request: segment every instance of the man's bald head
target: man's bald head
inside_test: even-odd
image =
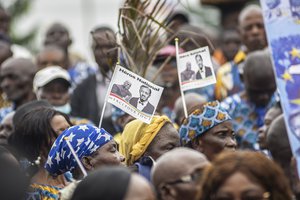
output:
[[[37,69],[36,65],[29,59],[23,58],[8,58],[1,66],[1,71],[2,71],[8,68],[13,68],[20,71],[26,75],[32,75],[32,76],[36,73]]]
[[[29,59],[21,58],[8,58],[2,65],[0,71],[0,83],[2,91],[6,95],[7,99],[15,103],[16,107],[17,107],[29,101],[34,100],[35,96],[33,92],[33,78],[35,73],[37,69],[36,65]]]
[[[284,117],[285,116],[281,115],[275,119],[271,124],[269,129],[267,133],[267,142],[268,146],[273,158],[277,162],[281,165],[286,161],[290,162],[291,158],[292,158],[292,154],[288,137],[286,127],[284,120]]]
[[[274,73],[271,60],[269,51],[265,50],[261,51],[256,51],[248,55],[244,65],[243,72],[243,76],[245,87],[246,92],[251,102],[252,102],[258,106],[266,106],[269,102],[276,89],[276,86]]]
[[[196,194],[196,184],[191,180],[186,183],[187,184],[185,188],[176,187],[172,187],[178,183],[182,183],[182,177],[186,177],[197,172],[201,174],[201,172],[209,163],[205,155],[198,152],[194,150],[182,147],[174,149],[166,153],[159,158],[156,163],[152,170],[152,182],[156,190],[158,195],[161,199],[165,199],[167,195],[168,196],[172,195],[176,199],[182,199],[184,195],[188,199],[193,199]]]

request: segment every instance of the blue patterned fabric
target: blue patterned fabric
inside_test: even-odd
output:
[[[258,133],[258,128],[263,125],[263,120],[267,110],[274,105],[275,101],[275,97],[270,100],[269,104],[265,107],[257,107],[252,103],[241,98],[241,93],[231,96],[226,98],[221,104],[228,112],[232,119],[233,127],[236,133],[236,138],[240,148],[254,149],[258,150],[257,139]]]
[[[97,67],[91,66],[84,62],[79,62],[77,63],[69,69],[68,68],[68,72],[71,78],[72,86],[73,89],[91,74],[95,74],[97,70]]]
[[[14,110],[13,106],[9,106],[11,107],[5,107],[0,109],[0,122],[2,122],[2,121],[6,115],[13,111],[14,111]]]
[[[190,114],[184,121],[181,126],[179,132],[182,145],[184,145],[191,141],[193,139],[201,135],[210,129],[223,122],[229,120],[231,120],[231,118],[224,108],[221,107],[219,102],[217,101],[213,101],[211,102],[205,103],[201,109],[197,109]]]
[[[94,126],[88,125],[76,125],[78,126],[73,126],[64,131],[56,140],[53,145],[49,153],[47,161],[45,165],[46,170],[52,175],[57,176],[66,172],[75,169],[78,165],[67,143],[65,138],[67,138],[77,155],[80,160],[84,156],[88,156],[92,154],[97,150],[114,138],[111,135],[103,129],[100,129]]]
[[[209,85],[205,87],[193,89],[191,90],[189,90],[185,93],[195,93],[199,94],[204,97],[205,97],[207,101],[211,101],[215,100],[214,89],[215,91],[215,85],[213,84],[211,85]]]

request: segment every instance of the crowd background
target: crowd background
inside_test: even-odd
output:
[[[215,200],[300,200],[300,186],[295,159],[291,151],[281,108],[280,97],[277,93],[273,67],[267,42],[261,8],[257,1],[215,1],[211,0],[193,1],[141,1],[137,0],[117,1],[111,4],[106,1],[54,1],[49,2],[17,0],[9,3],[3,1],[0,8],[0,89],[0,199],[54,200],[59,199],[87,200],[91,199],[160,200],[180,199]],[[134,72],[163,87],[164,91],[151,122],[147,124],[133,117],[108,103],[103,114],[102,126],[97,128],[113,70],[117,62]],[[217,80],[216,84],[183,93],[189,116],[184,116],[181,94],[179,87],[174,40],[177,36],[180,42],[180,52],[186,52],[204,46],[208,46]],[[146,85],[139,89],[140,98],[136,97],[137,109],[145,108],[152,92]],[[129,101],[133,99],[129,90],[132,85],[124,80],[124,85],[115,85],[114,94]],[[35,31],[39,31],[36,40],[30,40]],[[25,33],[35,24],[38,29]],[[29,13],[28,18],[22,13],[25,9]],[[204,67],[197,63],[200,71]]]

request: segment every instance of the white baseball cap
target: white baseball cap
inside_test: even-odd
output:
[[[52,81],[56,79],[61,79],[65,80],[71,87],[71,79],[69,74],[66,70],[59,66],[50,66],[43,69],[42,69],[36,73],[33,82],[33,86],[34,92],[37,92],[38,89],[44,86]]]

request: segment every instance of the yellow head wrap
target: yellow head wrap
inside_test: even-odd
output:
[[[150,124],[143,123],[141,120],[137,120],[137,119],[132,121],[125,126],[120,143],[120,145],[119,149],[121,154],[125,156],[125,161],[128,167],[129,166],[130,166],[142,156],[154,138],[166,122],[171,122],[169,118],[165,116],[154,116]]]

